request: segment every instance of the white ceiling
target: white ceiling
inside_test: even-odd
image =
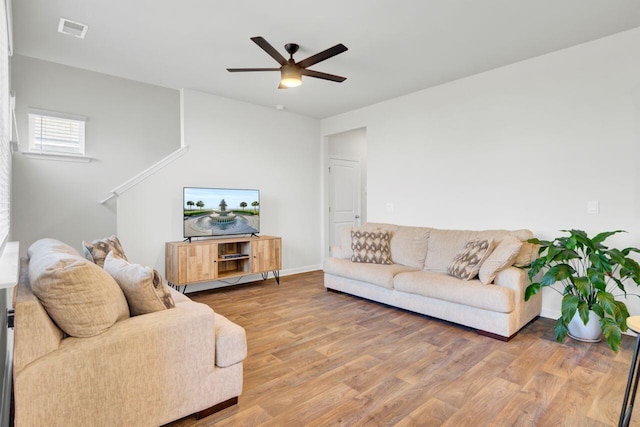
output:
[[[327,117],[426,88],[630,29],[640,27],[640,0],[334,0],[314,1],[268,0],[13,0],[14,50],[19,54],[176,89],[188,88],[271,107],[281,104],[289,111],[317,118]],[[344,83],[337,83],[304,77],[302,87],[278,91],[279,73],[227,73],[226,67],[278,67],[277,63],[249,39],[253,36],[262,36],[287,57],[283,45],[291,41],[301,46],[294,59],[300,60],[339,43],[345,44],[349,51],[309,68],[348,77]],[[90,25],[85,40],[59,34],[57,28],[60,17]]]

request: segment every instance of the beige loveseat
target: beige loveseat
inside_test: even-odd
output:
[[[206,305],[195,302],[171,289],[172,308],[129,317],[129,311],[118,308],[117,321],[96,335],[88,337],[73,337],[64,332],[48,313],[51,301],[44,303],[33,293],[34,285],[43,275],[60,273],[58,279],[71,271],[91,271],[97,277],[104,277],[102,269],[72,253],[66,245],[49,239],[34,252],[29,250],[30,259],[23,259],[15,306],[14,367],[15,426],[158,426],[195,413],[203,415],[235,403],[242,390],[243,360],[246,356],[246,339],[244,329],[216,313]],[[70,307],[78,312],[71,320],[80,318],[92,307]],[[57,282],[52,285],[68,289],[70,284]],[[84,292],[80,287],[70,286],[73,292]],[[118,305],[124,300],[118,296]]]
[[[362,230],[388,231],[390,235],[390,252],[393,265],[352,262],[352,237],[350,228],[342,230],[339,245],[332,247],[330,256],[324,263],[324,284],[327,289],[346,293],[477,329],[479,333],[507,341],[529,322],[539,316],[541,309],[541,294],[536,295],[525,303],[524,293],[529,281],[525,271],[512,265],[526,265],[537,256],[537,247],[525,242],[534,235],[528,230],[507,231],[503,230],[469,231],[465,230],[444,230],[432,228],[369,223]],[[495,279],[489,275],[487,285],[478,279],[462,280],[447,274],[447,268],[472,239],[489,239],[496,248],[508,235],[510,240],[523,241],[521,247],[514,252],[514,256],[494,273]]]

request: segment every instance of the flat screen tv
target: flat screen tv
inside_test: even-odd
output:
[[[185,238],[235,235],[244,234],[257,234],[260,230],[260,205],[259,190],[251,189],[231,189],[217,188],[183,187],[183,229]]]

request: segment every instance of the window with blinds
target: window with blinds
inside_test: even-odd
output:
[[[78,116],[72,116],[59,113],[39,111],[34,111],[29,112],[29,151],[33,153],[75,155],[84,156],[85,152],[85,118]]]
[[[0,1],[0,253],[2,253],[2,249],[8,238],[10,227],[10,204],[11,170],[10,129],[11,124],[10,117],[9,68],[8,64],[10,52],[9,47],[9,31],[7,23],[7,13],[5,1]]]

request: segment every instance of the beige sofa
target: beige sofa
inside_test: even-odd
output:
[[[340,238],[340,244],[331,248],[331,255],[324,263],[324,284],[327,289],[346,293],[477,329],[479,333],[507,341],[529,322],[539,316],[541,309],[541,294],[536,295],[525,303],[524,293],[529,281],[525,271],[510,264],[526,265],[537,256],[537,247],[524,241],[534,236],[529,230],[508,231],[504,230],[470,231],[466,230],[445,230],[421,227],[409,227],[390,224],[375,224],[369,223],[362,229],[389,231],[391,256],[393,264],[387,265],[351,262],[351,228],[343,229]],[[470,240],[477,238],[490,239],[497,245],[507,236],[512,236],[524,242],[513,262],[499,270],[490,284],[483,284],[479,279],[463,280],[447,275],[447,268]]]
[[[206,305],[194,302],[182,294],[171,290],[175,308],[129,317],[125,316],[97,335],[84,338],[68,336],[54,321],[33,291],[33,268],[29,275],[29,259],[24,259],[22,265],[15,306],[14,374],[15,426],[158,426],[195,413],[205,415],[235,403],[242,390],[243,360],[246,356],[246,339],[244,329],[216,313]],[[50,254],[45,253],[38,263],[50,271],[62,265],[54,244]],[[73,260],[75,266],[88,267],[80,260]],[[61,268],[69,270],[71,264],[67,263]]]

